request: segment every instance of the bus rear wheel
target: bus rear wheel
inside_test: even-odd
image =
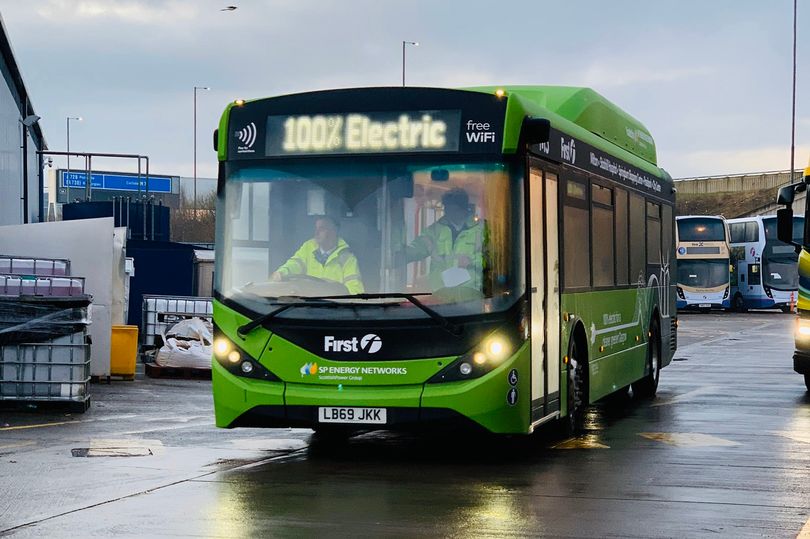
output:
[[[585,371],[586,365],[586,359],[583,348],[579,343],[579,339],[574,335],[569,355],[567,374],[567,431],[569,435],[576,435],[583,432],[585,423],[585,411],[587,404],[587,395]]]
[[[633,393],[640,398],[647,399],[655,398],[660,377],[661,361],[661,350],[659,325],[657,320],[653,320],[650,325],[650,334],[647,349],[646,375],[644,377],[633,384]]]

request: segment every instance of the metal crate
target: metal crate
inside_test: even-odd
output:
[[[0,274],[0,296],[37,296],[60,297],[76,297],[85,295],[85,278],[81,277],[33,276],[6,274]]]
[[[0,255],[0,273],[9,274],[34,275],[47,276],[70,276],[70,261],[66,259],[36,258],[31,257]]]
[[[41,343],[24,343],[0,346],[0,400],[37,401],[85,403],[89,398],[88,385],[90,378],[90,346],[87,342],[86,331],[60,337]]]
[[[175,324],[184,319],[195,317],[211,320],[213,316],[213,298],[207,297],[144,295],[141,333],[141,344],[143,348],[151,348],[162,345],[161,334],[167,331]]]

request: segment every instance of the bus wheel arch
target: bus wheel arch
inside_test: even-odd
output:
[[[661,321],[657,307],[653,312],[650,322],[648,332],[647,350],[645,362],[645,373],[643,377],[632,384],[634,394],[640,398],[647,399],[651,399],[655,397],[660,379],[660,373],[662,365]]]
[[[568,433],[573,435],[584,431],[585,413],[589,401],[588,394],[588,352],[586,332],[581,322],[577,322],[572,331],[568,347],[568,359],[566,372],[567,394],[567,412],[566,425]]]
[[[747,312],[747,309],[744,298],[740,292],[736,292],[732,300],[732,310],[738,312]]]

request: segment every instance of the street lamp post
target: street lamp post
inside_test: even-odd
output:
[[[402,41],[402,86],[405,87],[405,51],[406,45],[412,45],[418,47],[420,43],[411,41]]]
[[[66,123],[67,153],[67,168],[66,173],[69,178],[70,172],[70,121],[73,120],[78,121],[82,121],[82,117],[72,117],[68,116],[66,119]],[[67,192],[67,200],[70,204],[70,187],[68,182],[66,186]],[[67,183],[63,179],[63,183]]]
[[[193,92],[194,96],[193,103],[193,180],[193,201],[194,219],[197,220],[197,104],[197,90],[210,90],[210,87],[205,87],[193,86]]]

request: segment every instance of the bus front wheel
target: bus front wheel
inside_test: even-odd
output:
[[[810,373],[805,373],[804,376],[805,384],[808,391],[810,391]]]
[[[736,312],[740,312],[742,313],[747,312],[747,310],[744,299],[741,294],[737,293],[734,297],[733,302],[733,307]]]
[[[580,339],[575,335],[570,349],[567,373],[567,430],[569,435],[576,435],[584,431],[585,417],[585,411],[587,404],[586,358],[584,352],[584,348],[580,343]]]
[[[647,349],[647,357],[646,368],[647,372],[644,377],[633,384],[633,388],[634,394],[641,398],[648,399],[654,398],[656,394],[660,376],[661,362],[661,350],[659,325],[657,320],[653,320],[650,325],[650,334]]]

